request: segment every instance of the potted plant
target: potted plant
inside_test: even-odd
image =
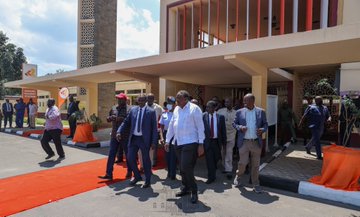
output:
[[[99,128],[101,123],[101,119],[94,114],[96,113],[93,113],[90,117],[90,124],[91,124],[93,128],[93,132],[97,132]]]

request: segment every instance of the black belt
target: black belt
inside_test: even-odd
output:
[[[248,139],[244,138],[244,141],[252,141],[253,142],[258,141],[258,138],[252,139]]]

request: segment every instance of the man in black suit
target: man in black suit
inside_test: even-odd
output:
[[[134,186],[137,182],[142,180],[140,173],[137,166],[136,157],[139,150],[140,149],[142,153],[142,157],[144,170],[146,179],[144,185],[143,183],[142,188],[146,188],[150,187],[151,175],[151,164],[149,152],[151,147],[153,150],[155,145],[158,141],[157,125],[156,112],[151,108],[145,105],[147,99],[145,95],[141,95],[137,97],[138,106],[133,107],[125,119],[120,126],[117,132],[117,139],[120,141],[123,137],[125,132],[130,130],[128,142],[128,157],[129,165],[134,174],[134,178],[130,181],[130,185]]]
[[[208,172],[208,179],[205,184],[210,184],[215,181],[216,177],[217,162],[221,159],[221,150],[222,146],[226,145],[226,132],[225,119],[223,115],[219,114],[215,111],[217,104],[215,101],[208,101],[206,108],[207,112],[204,112],[203,117],[205,132],[204,148],[205,152],[207,168]]]
[[[69,102],[70,102],[68,107],[67,114],[69,124],[70,128],[70,135],[66,138],[73,138],[76,130],[76,117],[72,116],[72,114],[79,110],[78,103],[74,101],[74,98],[71,94],[69,97]]]
[[[9,125],[11,129],[12,127],[12,118],[14,111],[12,103],[9,102],[9,99],[6,99],[6,102],[2,104],[2,109],[4,116],[4,128],[5,130],[8,121],[9,121]]]

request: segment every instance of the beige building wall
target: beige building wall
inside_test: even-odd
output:
[[[360,91],[360,87],[359,83],[360,77],[360,62],[357,62],[353,63],[347,63],[341,64],[340,81],[340,91]]]
[[[349,24],[356,23],[360,23],[360,15],[359,11],[360,9],[360,1],[358,0],[343,0],[343,9],[342,18],[343,24]]]

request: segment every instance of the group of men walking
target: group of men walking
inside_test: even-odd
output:
[[[124,147],[128,169],[126,178],[132,177],[129,185],[135,185],[142,180],[137,162],[137,157],[140,149],[145,178],[142,188],[148,188],[151,184],[151,168],[156,160],[153,154],[150,158],[150,153],[157,153],[156,149],[159,140],[164,145],[168,169],[168,178],[175,180],[177,163],[179,168],[183,187],[176,195],[180,197],[191,193],[191,203],[196,203],[198,199],[197,186],[194,174],[195,165],[198,157],[205,154],[208,176],[206,183],[210,184],[216,181],[216,173],[219,161],[223,159],[224,172],[228,178],[232,179],[233,164],[232,160],[236,134],[239,134],[236,143],[240,153],[240,159],[237,172],[234,181],[234,185],[241,186],[240,180],[251,155],[251,177],[255,192],[262,193],[259,185],[258,176],[262,143],[262,135],[267,129],[267,124],[265,112],[254,105],[255,99],[254,95],[248,93],[244,98],[245,107],[237,111],[233,110],[231,98],[225,99],[225,108],[220,109],[217,101],[209,101],[206,106],[206,112],[203,113],[199,106],[190,102],[190,95],[186,90],[180,90],[175,97],[167,97],[165,109],[160,107],[160,115],[156,111],[158,105],[153,103],[153,94],[146,96],[141,94],[137,99],[137,105],[129,109],[126,103],[126,94],[116,95],[118,106],[110,112],[107,120],[113,124],[110,148],[107,165],[106,173],[98,178],[111,180],[113,176],[113,166],[119,148]]]

